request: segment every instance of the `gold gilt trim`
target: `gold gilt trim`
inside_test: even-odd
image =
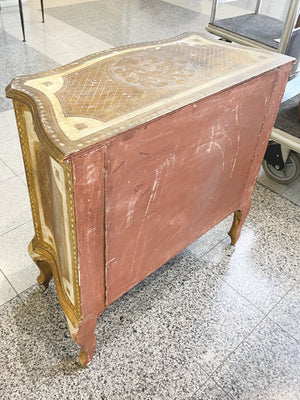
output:
[[[75,305],[72,304],[67,295],[61,280],[59,272],[59,261],[55,249],[46,242],[43,237],[42,225],[38,208],[43,206],[39,204],[37,190],[34,178],[34,174],[25,119],[24,113],[30,111],[28,107],[19,101],[14,100],[14,106],[25,170],[30,201],[35,232],[35,236],[29,244],[29,253],[34,262],[35,262],[41,270],[41,263],[46,263],[50,266],[55,282],[58,296],[64,311],[67,317],[75,328],[78,326],[81,320],[81,304],[77,249],[77,241],[75,221],[74,198],[73,189],[72,167],[70,163],[63,164],[63,168],[66,179],[66,189],[68,209],[68,216],[72,253],[72,270],[74,286],[74,295]],[[42,283],[39,277],[37,282]]]

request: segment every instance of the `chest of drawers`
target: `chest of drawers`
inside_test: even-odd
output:
[[[230,214],[235,214],[230,234],[233,244],[237,239],[250,207],[252,192],[286,83],[292,66],[292,60],[284,56],[210,40],[196,34],[186,34],[170,40],[124,47],[92,55],[51,71],[30,76],[15,78],[7,89],[7,96],[13,99],[29,190],[35,231],[35,235],[29,246],[29,253],[41,271],[37,281],[47,287],[52,275],[73,338],[81,347],[79,361],[85,366],[91,361],[96,345],[94,333],[97,318],[108,305]]]

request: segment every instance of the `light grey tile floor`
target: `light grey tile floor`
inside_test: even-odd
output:
[[[277,301],[269,307],[259,307],[250,295],[241,288],[239,279],[228,282],[226,276],[231,261],[237,256],[243,266],[246,281],[251,274],[252,264],[243,261],[255,253],[258,260],[262,257],[266,249],[260,241],[253,241],[254,236],[260,238],[260,230],[265,225],[275,241],[278,234],[278,229],[272,234],[273,219],[257,221],[254,217],[262,209],[259,198],[269,196],[270,202],[275,194],[258,185],[254,198],[252,212],[240,240],[243,251],[229,246],[225,231],[217,227],[214,235],[216,239],[202,256],[194,255],[195,244],[185,250],[112,305],[100,316],[96,331],[98,346],[93,362],[88,369],[82,370],[75,362],[78,349],[70,337],[53,285],[43,294],[36,284],[1,307],[2,328],[5,332],[5,340],[0,341],[4,351],[0,352],[8,358],[4,380],[10,382],[5,388],[8,398],[12,398],[24,390],[28,398],[41,399],[64,398],[73,399],[77,398],[134,399],[178,399],[250,398],[273,399],[277,388],[289,398],[296,399],[300,387],[297,372],[299,366],[297,334],[299,326],[299,303],[297,295],[298,284],[290,282],[289,267],[282,272],[281,279],[286,275],[288,283],[279,293],[273,282],[273,264],[262,262],[259,266],[271,277],[264,286],[271,296],[275,292]],[[289,201],[278,197],[278,209],[288,205]],[[297,218],[297,207],[291,211],[290,219]],[[233,261],[232,271],[239,268],[239,261]],[[287,243],[278,241],[278,247],[282,251]],[[41,353],[46,354],[42,360],[38,357]],[[221,246],[223,256],[218,255]],[[287,258],[286,263],[294,263]],[[251,230],[252,240],[248,239]],[[222,262],[227,266],[224,271]]]
[[[300,343],[300,286],[298,282],[297,284],[290,289],[281,299],[271,311],[269,317],[279,325]]]
[[[206,400],[229,400],[233,398],[230,396],[219,387],[213,379],[208,379],[202,387],[192,396],[191,400],[201,400],[205,399]]]
[[[0,64],[1,77],[0,82],[0,112],[5,111],[11,108],[11,101],[5,98],[5,94],[4,91],[6,86],[10,83],[11,79],[18,75],[24,75],[46,70],[58,66],[58,64],[26,44],[15,38],[0,28],[0,38],[5,38],[5,41],[0,42],[0,47],[2,47],[4,51],[1,51]]]
[[[0,235],[5,234],[25,223],[31,221],[31,214],[27,189],[25,185],[21,183],[18,177],[15,176],[0,183],[0,191],[1,195],[0,200]]]
[[[241,399],[298,399],[300,391],[299,376],[299,364],[300,360],[299,343],[279,327],[270,320],[266,318],[239,347],[235,352],[231,354],[222,367],[216,372],[215,377],[216,381],[227,393],[236,398]]]
[[[32,222],[30,221],[8,232],[0,237],[1,258],[0,259],[0,268],[17,292],[20,293],[36,283],[37,268],[29,256],[27,249],[29,238],[34,236]]]
[[[1,305],[7,302],[11,299],[15,297],[17,294],[13,287],[1,270],[0,273],[0,305]]]
[[[240,240],[235,247],[230,246],[227,234],[231,224],[231,216],[224,221],[114,303],[100,315],[96,331],[98,345],[93,363],[86,369],[80,368],[76,361],[78,348],[71,338],[53,284],[43,294],[35,282],[38,270],[27,255],[27,246],[33,235],[30,209],[12,105],[4,96],[3,89],[13,76],[47,69],[113,45],[165,37],[189,30],[204,32],[209,17],[211,0],[185,2],[181,0],[126,1],[46,0],[46,25],[40,23],[39,1],[29,0],[24,9],[28,43],[20,42],[21,33],[17,6],[1,10],[2,21],[0,39],[1,56],[0,97],[0,387],[0,399],[100,399],[105,400],[146,399],[163,400],[168,399],[221,400],[236,399],[294,400],[300,398],[299,362],[299,268],[300,264],[299,231],[300,180],[287,187],[272,182],[261,172],[254,196],[252,209],[244,226]],[[249,2],[241,0],[223,4],[220,16],[225,17],[240,12]],[[270,1],[269,8],[273,15],[283,13],[282,4]]]
[[[80,29],[85,32],[109,43],[115,46],[126,45],[124,44],[157,40],[178,35],[187,31],[202,31],[207,21],[207,16],[193,11],[186,8],[177,6],[161,0],[143,1],[145,0],[112,0],[108,2],[105,0],[100,0],[87,3],[70,5],[63,7],[48,8],[46,13],[60,20],[61,19],[70,25]]]

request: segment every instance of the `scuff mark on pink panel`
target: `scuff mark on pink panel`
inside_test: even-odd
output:
[[[80,288],[82,303],[82,318],[85,319],[91,315],[99,315],[101,311],[105,308],[105,243],[104,220],[104,205],[105,201],[104,192],[104,149],[100,148],[80,157],[75,157],[72,162],[74,181],[75,214],[76,220],[80,283]]]
[[[107,147],[108,168],[107,173],[107,258],[112,261],[107,266],[107,304],[112,302],[231,213],[239,209],[247,184],[254,151],[259,144],[257,132],[264,130],[264,121],[269,109],[264,97],[271,97],[277,72],[274,70],[264,75],[248,81],[239,86],[198,101],[196,107],[189,105],[150,123],[132,130],[110,140]],[[125,159],[126,163],[114,174],[111,165],[118,165]],[[137,187],[149,188],[143,197]],[[268,136],[270,132],[264,132],[263,136]],[[264,96],[260,95],[264,86]],[[253,187],[248,195],[250,199]]]

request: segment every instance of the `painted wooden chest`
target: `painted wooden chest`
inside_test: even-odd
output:
[[[97,318],[108,305],[233,212],[234,219],[230,234],[233,244],[237,239],[250,207],[251,195],[293,61],[285,56],[224,43],[193,34],[186,34],[169,40],[123,47],[89,56],[57,69],[35,75],[15,78],[7,89],[7,96],[13,99],[29,190],[35,231],[35,235],[29,246],[29,253],[40,269],[38,282],[46,287],[53,275],[61,304],[65,313],[72,336],[81,348],[78,360],[85,366],[91,361],[96,345],[94,333]]]

